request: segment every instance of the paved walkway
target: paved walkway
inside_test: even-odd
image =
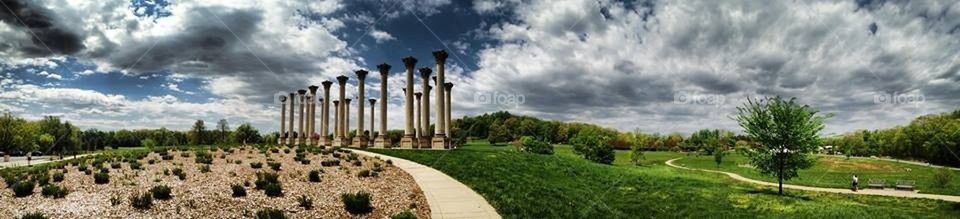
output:
[[[0,162],[0,169],[11,167],[27,166],[27,162],[26,157],[11,157],[11,161],[7,162]],[[30,165],[37,165],[45,163],[60,161],[62,160],[51,160],[52,156],[43,156],[41,157],[34,157],[32,161],[29,162]],[[75,157],[78,158],[100,154],[98,153],[93,153],[91,154],[86,154],[78,155]],[[68,160],[75,159],[74,155],[64,156],[63,160]],[[0,161],[2,161],[2,157],[0,157]]]
[[[475,192],[468,187],[449,176],[435,169],[408,160],[360,150],[348,149],[362,155],[371,156],[378,156],[382,159],[387,160],[392,160],[393,164],[411,175],[424,193],[431,210],[431,218],[439,219],[454,218],[501,218],[494,208],[480,195]]]
[[[847,189],[802,186],[798,185],[782,184],[784,188],[820,192],[825,192],[845,194],[872,195],[899,197],[933,199],[954,202],[960,202],[960,196],[956,196],[918,193],[914,191],[903,191],[888,189],[881,190],[877,189],[862,189],[857,192]],[[766,182],[747,178],[735,173],[720,171],[685,167],[673,164],[674,161],[682,158],[675,158],[665,162],[666,165],[677,168],[690,170],[694,170],[717,173],[725,174],[734,179],[745,182],[767,186],[778,187],[777,183]]]

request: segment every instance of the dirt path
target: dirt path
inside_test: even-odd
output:
[[[960,196],[956,196],[918,193],[914,191],[901,191],[889,189],[880,190],[878,189],[863,189],[856,192],[849,189],[814,187],[797,185],[783,184],[783,188],[802,190],[808,191],[825,192],[845,194],[870,195],[888,196],[895,197],[920,198],[940,200],[955,202],[960,202]],[[747,178],[735,173],[712,170],[700,169],[685,167],[673,164],[673,161],[681,159],[682,158],[675,158],[665,162],[666,165],[676,168],[724,174],[736,180],[765,186],[778,187],[777,183],[766,182]]]

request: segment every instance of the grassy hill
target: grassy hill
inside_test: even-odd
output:
[[[647,153],[645,166],[637,167],[616,164],[626,164],[626,152],[618,151],[615,165],[601,165],[584,160],[571,153],[570,147],[558,146],[555,155],[543,155],[520,153],[507,146],[492,146],[484,142],[472,142],[460,149],[448,151],[392,150],[370,150],[375,152],[408,159],[437,169],[463,182],[485,197],[504,218],[664,218],[687,217],[733,218],[810,217],[877,217],[884,218],[895,217],[960,218],[960,204],[929,200],[832,194],[795,191],[790,190],[788,196],[777,196],[775,190],[738,182],[723,175],[675,169],[663,165],[664,161],[679,156],[674,153]]]
[[[864,185],[871,179],[884,179],[888,185],[894,183],[898,180],[914,180],[920,192],[927,193],[953,195],[960,195],[960,180],[954,180],[945,187],[936,186],[933,179],[936,168],[917,165],[865,158],[853,158],[847,159],[842,157],[828,156],[821,156],[814,167],[798,171],[800,176],[784,183],[810,186],[840,188],[850,188],[851,175],[856,174]],[[737,173],[748,178],[771,182],[776,182],[776,178],[759,174],[759,172],[749,166],[748,158],[734,153],[726,157],[718,168],[712,156],[688,156],[673,163],[696,168],[718,170]],[[954,175],[960,175],[960,171],[954,171]]]

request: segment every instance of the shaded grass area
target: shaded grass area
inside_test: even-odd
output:
[[[609,165],[595,164],[577,157],[565,146],[557,146],[555,155],[543,155],[520,153],[508,146],[492,146],[484,142],[473,142],[459,149],[450,151],[393,150],[370,150],[374,152],[411,160],[437,169],[457,179],[481,194],[504,218],[664,218],[687,217],[756,218],[786,217],[793,218],[826,217],[903,217],[960,218],[960,205],[941,201],[789,191],[788,196],[778,196],[774,190],[741,183],[720,175],[675,169],[662,164],[665,160],[677,157],[676,153],[662,152],[648,152],[643,166]],[[628,155],[622,151],[617,153],[617,164],[625,164]]]
[[[850,188],[852,175],[856,174],[860,179],[861,187],[865,187],[867,182],[871,179],[884,179],[888,187],[895,184],[897,180],[915,180],[917,189],[924,193],[952,195],[960,195],[960,171],[954,171],[954,179],[945,188],[935,184],[933,178],[937,168],[865,158],[849,158],[826,156],[821,156],[814,167],[799,171],[799,177],[785,181],[785,183],[809,186],[837,188]],[[750,166],[748,158],[736,153],[726,156],[721,165],[717,166],[712,156],[688,156],[674,162],[676,164],[696,168],[717,170],[736,173],[748,178],[770,182],[776,182],[776,178],[761,174]]]

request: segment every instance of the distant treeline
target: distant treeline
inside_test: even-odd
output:
[[[861,130],[835,137],[827,138],[823,144],[835,146],[837,151],[851,156],[887,156],[900,159],[920,160],[939,165],[960,167],[960,110],[946,113],[926,115],[916,118],[909,124],[888,129],[872,130]]]
[[[177,131],[164,128],[156,129],[147,129],[104,131],[93,129],[82,130],[69,122],[61,121],[58,117],[48,116],[36,121],[30,121],[14,116],[8,112],[0,116],[0,151],[8,155],[16,151],[28,152],[39,151],[48,154],[59,154],[83,150],[88,151],[109,148],[149,146],[212,145],[210,144],[260,143],[267,139],[273,139],[273,143],[277,137],[276,133],[261,136],[257,130],[247,123],[242,124],[235,129],[231,129],[226,120],[220,120],[213,129],[208,129],[202,120],[197,120],[189,131]]]

